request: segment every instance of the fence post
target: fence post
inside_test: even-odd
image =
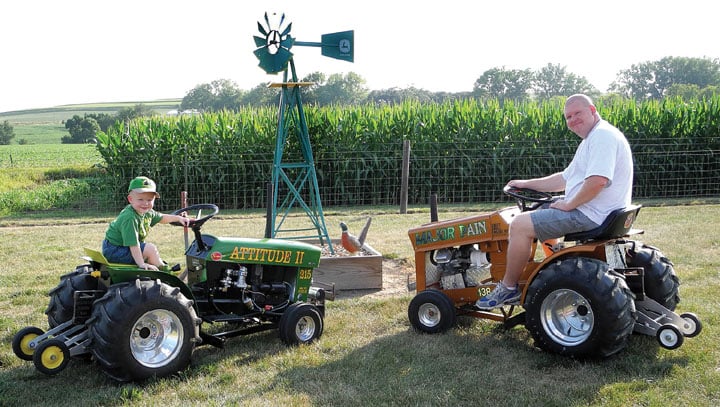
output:
[[[410,149],[410,144],[409,140],[404,140],[403,143],[402,171],[401,176],[400,204],[400,214],[406,214],[407,212],[408,197],[409,179],[409,171]]]
[[[266,223],[264,237],[267,238],[273,238],[273,221],[274,223],[273,215],[273,211],[274,191],[272,182],[266,182]]]

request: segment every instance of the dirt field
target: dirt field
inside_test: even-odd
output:
[[[415,282],[415,273],[413,265],[404,260],[388,259],[383,259],[382,280],[383,289],[351,290],[342,290],[337,292],[336,299],[342,299],[362,297],[373,298],[379,298],[404,295],[410,292],[414,292],[414,288],[410,291],[407,285]]]

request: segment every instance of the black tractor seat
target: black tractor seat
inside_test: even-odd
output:
[[[596,228],[586,231],[573,233],[569,234],[564,237],[564,241],[580,241],[599,240],[617,238],[627,235],[630,231],[635,220],[642,206],[640,205],[631,205],[627,207],[615,210],[608,215],[601,225]]]

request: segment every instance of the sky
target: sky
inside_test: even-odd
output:
[[[266,73],[258,65],[253,38],[265,12],[277,16],[283,13],[292,25],[291,35],[298,41],[319,42],[322,34],[354,30],[354,63],[323,57],[318,47],[292,47],[298,78],[317,71],[329,74],[354,72],[364,78],[369,89],[406,88],[411,86],[431,91],[470,92],[474,83],[485,71],[494,68],[538,70],[549,64],[559,64],[604,92],[620,71],[635,65],[669,56],[720,59],[716,8],[710,0],[607,0],[603,1],[529,0],[484,1],[472,0],[364,0],[351,2],[342,0],[210,0],[198,1],[176,0],[9,0],[0,4],[0,112],[82,103],[144,101],[182,97],[198,85],[227,78],[246,91],[264,82],[279,82],[283,77]]]

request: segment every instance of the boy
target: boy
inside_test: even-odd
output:
[[[156,185],[154,181],[146,177],[141,176],[133,179],[129,185],[127,199],[129,203],[109,225],[102,246],[102,252],[108,261],[113,263],[134,264],[143,269],[156,271],[165,264],[160,257],[157,247],[153,244],[144,242],[151,227],[158,223],[166,223],[177,222],[183,225],[188,225],[190,220],[186,217],[175,215],[162,214],[153,210],[154,202],[159,196],[156,190]]]

